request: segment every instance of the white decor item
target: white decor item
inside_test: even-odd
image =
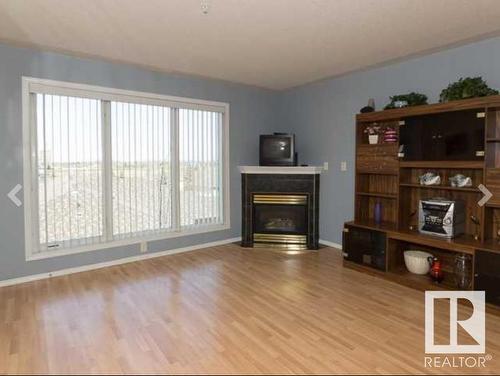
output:
[[[420,251],[416,250],[408,250],[404,252],[404,259],[406,267],[410,272],[416,274],[420,275],[424,275],[428,273],[430,269],[430,265],[428,259],[429,257],[433,257],[433,255],[427,252]]]
[[[472,185],[472,180],[471,178],[461,174],[457,174],[452,177],[449,178],[450,183],[452,187],[460,187],[458,188],[467,187],[471,187]]]
[[[440,176],[432,172],[427,172],[419,177],[419,181],[420,185],[425,185],[429,186],[434,185],[439,185],[441,184],[441,180]]]
[[[375,135],[370,135],[368,136],[369,140],[369,144],[378,144],[378,140],[379,136],[378,134],[373,134]]]

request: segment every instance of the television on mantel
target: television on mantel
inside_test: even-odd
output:
[[[271,135],[260,135],[260,166],[297,166],[297,154],[295,151],[295,134],[275,133]]]

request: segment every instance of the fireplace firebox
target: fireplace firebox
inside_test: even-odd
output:
[[[296,248],[307,248],[308,214],[308,195],[275,194],[253,194],[253,237],[254,243],[262,243],[266,244],[270,243],[284,245],[292,245]]]
[[[257,247],[276,248],[286,250],[313,250],[318,249],[319,234],[318,229],[319,191],[319,175],[318,168],[290,167],[241,167],[242,175],[242,236],[242,246],[247,247]],[[250,168],[253,173],[246,173]]]

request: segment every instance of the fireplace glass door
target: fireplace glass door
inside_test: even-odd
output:
[[[261,233],[301,234],[307,234],[307,219],[306,206],[300,205],[289,205],[259,204],[255,206],[255,225],[254,232]]]
[[[308,195],[272,194],[267,195],[259,194],[255,194],[253,198],[253,237],[256,242],[299,244],[305,244],[307,240],[306,236],[308,232]]]

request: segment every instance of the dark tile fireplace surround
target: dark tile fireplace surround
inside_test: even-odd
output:
[[[319,173],[312,174],[262,173],[245,173],[242,168],[242,247],[265,247],[280,248],[286,250],[318,250],[319,234],[318,228],[319,212]]]

